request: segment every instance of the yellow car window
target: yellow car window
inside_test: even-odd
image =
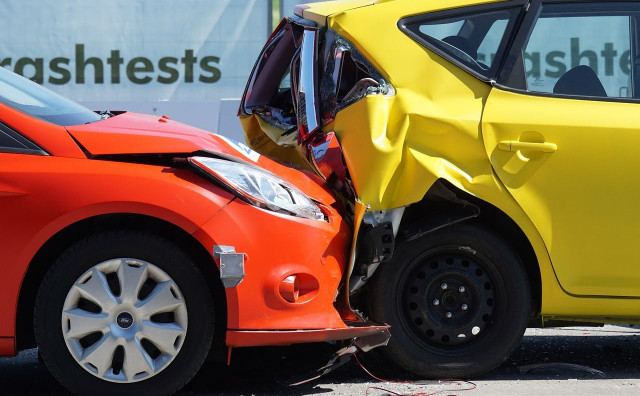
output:
[[[544,4],[528,38],[522,46],[511,52],[516,60],[508,86],[533,92],[561,95],[592,97],[629,98],[639,96],[631,70],[631,31],[640,7],[637,3],[569,3],[565,4]]]
[[[499,55],[504,49],[508,36],[506,32],[511,32],[510,25],[514,24],[521,9],[517,7],[504,9],[467,13],[453,16],[449,13],[431,14],[403,19],[400,23],[405,32],[417,41],[457,64],[466,70],[485,79],[492,79],[497,70]]]

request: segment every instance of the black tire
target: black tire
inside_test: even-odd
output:
[[[494,369],[508,358],[517,346],[526,328],[530,312],[530,289],[525,270],[520,259],[505,242],[483,227],[473,224],[460,224],[450,226],[414,241],[399,243],[390,262],[384,264],[376,273],[368,291],[368,308],[371,318],[376,322],[390,324],[392,337],[387,347],[381,348],[378,352],[403,369],[424,378],[473,378]]]
[[[134,231],[111,231],[88,237],[72,246],[55,261],[43,280],[37,296],[34,314],[36,340],[43,359],[50,372],[67,388],[77,394],[96,396],[105,395],[170,395],[182,388],[196,373],[206,358],[214,333],[214,306],[211,291],[202,275],[191,258],[169,241],[146,233]],[[91,372],[80,364],[67,345],[63,328],[63,309],[72,288],[77,288],[79,277],[91,270],[94,275],[97,265],[118,258],[124,258],[140,260],[153,266],[144,267],[169,276],[170,292],[182,301],[180,316],[188,318],[183,338],[176,337],[173,346],[177,345],[177,352],[149,377],[129,382],[114,382]],[[119,314],[117,320],[111,320],[109,326],[119,326],[131,319],[122,321]],[[162,283],[149,286],[140,286],[154,291]],[[124,369],[120,370],[111,366],[111,373],[124,373]],[[142,326],[150,321],[140,319],[136,326]],[[120,300],[117,290],[109,283],[109,287]],[[108,361],[115,365],[118,358],[112,358]],[[130,325],[139,338],[138,328]],[[145,351],[149,351],[149,344],[144,344]],[[145,299],[139,293],[135,298]],[[114,334],[113,327],[108,327],[109,331]],[[150,351],[150,356],[159,356]]]

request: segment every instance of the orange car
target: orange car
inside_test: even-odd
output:
[[[342,280],[352,233],[338,213],[336,200],[315,176],[282,166],[239,144],[166,118],[121,112],[94,113],[0,67],[0,288],[0,354],[8,356],[37,345],[51,373],[73,392],[85,394],[171,394],[184,385],[194,375],[210,351],[223,351],[236,347],[357,338],[382,331],[386,328],[353,322],[359,318],[340,302]]]

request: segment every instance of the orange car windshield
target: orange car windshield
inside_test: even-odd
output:
[[[83,124],[98,121],[102,119],[100,115],[37,84],[19,75],[0,67],[0,103],[31,116],[57,125],[66,126]]]

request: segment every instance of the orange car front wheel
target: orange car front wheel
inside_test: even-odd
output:
[[[82,240],[70,248],[52,265],[39,290],[35,310],[35,333],[42,358],[53,375],[69,389],[79,394],[106,395],[173,394],[193,377],[205,359],[213,336],[214,320],[212,295],[202,275],[190,257],[169,241],[142,232],[125,231],[102,233]]]

